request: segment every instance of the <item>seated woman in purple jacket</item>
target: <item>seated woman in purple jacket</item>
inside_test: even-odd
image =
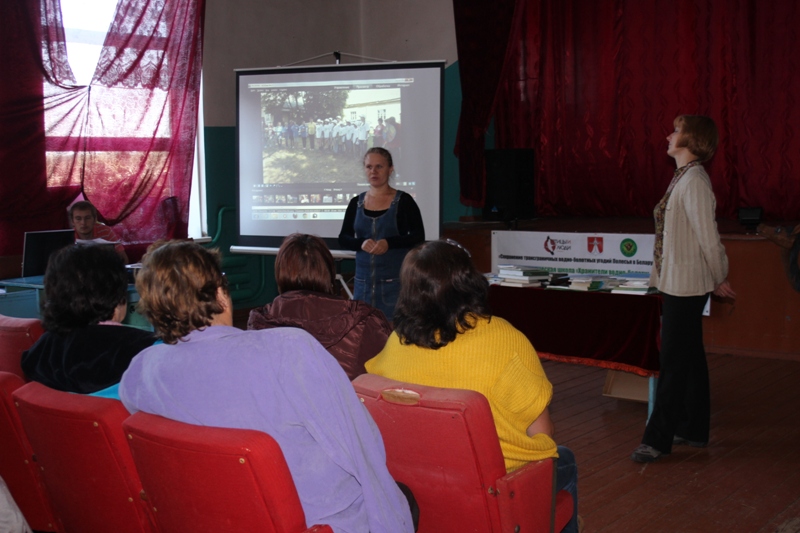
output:
[[[191,242],[170,242],[146,253],[136,280],[141,309],[165,344],[156,345],[139,353],[123,376],[119,391],[122,402],[130,412],[143,411],[191,424],[260,430],[271,435],[280,444],[297,489],[308,524],[329,524],[337,532],[388,532],[409,533],[414,530],[408,502],[389,474],[381,435],[338,363],[309,333],[292,327],[246,332],[233,327],[233,306],[218,254]]]
[[[261,308],[252,310],[248,322],[248,329],[261,329],[277,327],[296,327],[308,331],[334,356],[351,380],[366,372],[363,364],[382,350],[392,330],[383,313],[362,301],[350,300],[335,294],[335,271],[334,260],[324,241],[318,237],[304,234],[292,234],[287,237],[282,244],[275,261],[275,274],[279,295],[272,303]]]

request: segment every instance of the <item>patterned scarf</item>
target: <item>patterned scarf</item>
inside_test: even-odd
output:
[[[663,256],[663,237],[665,221],[666,207],[674,187],[689,168],[701,164],[700,160],[695,160],[682,167],[678,168],[674,171],[673,178],[669,185],[665,194],[654,210],[655,226],[654,260],[657,274],[660,276]]]

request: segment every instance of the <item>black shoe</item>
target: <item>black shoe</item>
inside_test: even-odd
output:
[[[708,446],[708,442],[692,441],[676,435],[673,438],[673,443],[672,441],[673,446],[678,445],[687,445],[691,447],[700,448],[704,448]]]
[[[642,444],[641,443],[631,455],[631,459],[636,462],[643,463],[650,463],[658,460],[665,454],[654,448],[648,445]]]

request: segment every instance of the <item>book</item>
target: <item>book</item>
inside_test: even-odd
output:
[[[650,274],[642,272],[629,272],[625,274],[616,275],[617,278],[624,280],[628,280],[632,281],[639,280],[646,282],[649,280]]]
[[[524,276],[502,276],[492,273],[486,273],[485,276],[490,285],[496,285],[514,287],[540,287],[544,283],[546,283],[546,279],[533,279],[532,277]]]
[[[619,276],[619,286],[612,291],[622,294],[646,294],[650,292],[649,281],[649,274],[628,273],[624,275]]]
[[[606,290],[610,290],[619,286],[619,281],[615,278],[609,276],[599,275],[593,275],[591,276],[579,276],[571,277],[569,287],[572,290],[595,291]]]
[[[522,276],[524,275],[516,276],[500,274],[499,273],[498,277],[505,280],[516,282],[523,282],[528,283],[533,282],[548,281],[550,276]]]
[[[656,291],[651,289],[648,287],[619,286],[611,290],[611,294],[618,294],[641,295],[645,295]]]
[[[520,288],[529,287],[541,287],[543,282],[539,281],[529,282],[518,282],[513,280],[507,279],[502,279],[498,284],[502,286],[515,287],[522,287]]]
[[[548,274],[533,274],[513,273],[499,272],[498,275],[499,277],[511,279],[515,279],[542,280],[549,280],[550,278]]]
[[[568,287],[570,290],[585,291],[594,290],[592,291],[599,290],[603,287],[601,282],[590,282],[586,283],[582,282],[571,282]]]
[[[526,276],[528,277],[535,276],[541,279],[549,279],[549,272],[541,269],[529,267],[510,265],[498,265],[498,275],[502,277],[515,276]]]
[[[564,287],[569,285],[569,274],[565,273],[551,273],[549,277],[549,285],[554,287],[559,286]]]

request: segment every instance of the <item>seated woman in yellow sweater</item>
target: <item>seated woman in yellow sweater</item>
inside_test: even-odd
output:
[[[472,263],[469,253],[454,241],[439,240],[422,244],[409,252],[403,263],[400,276],[401,289],[394,317],[394,329],[383,351],[365,364],[368,372],[392,379],[429,386],[475,390],[487,397],[494,418],[507,470],[512,471],[531,461],[557,457],[557,488],[567,490],[572,494],[575,505],[573,518],[563,531],[569,533],[577,532],[577,470],[574,456],[568,448],[556,445],[552,437],[554,429],[548,410],[553,391],[533,347],[525,336],[504,319],[491,315],[488,308],[488,282]]]

